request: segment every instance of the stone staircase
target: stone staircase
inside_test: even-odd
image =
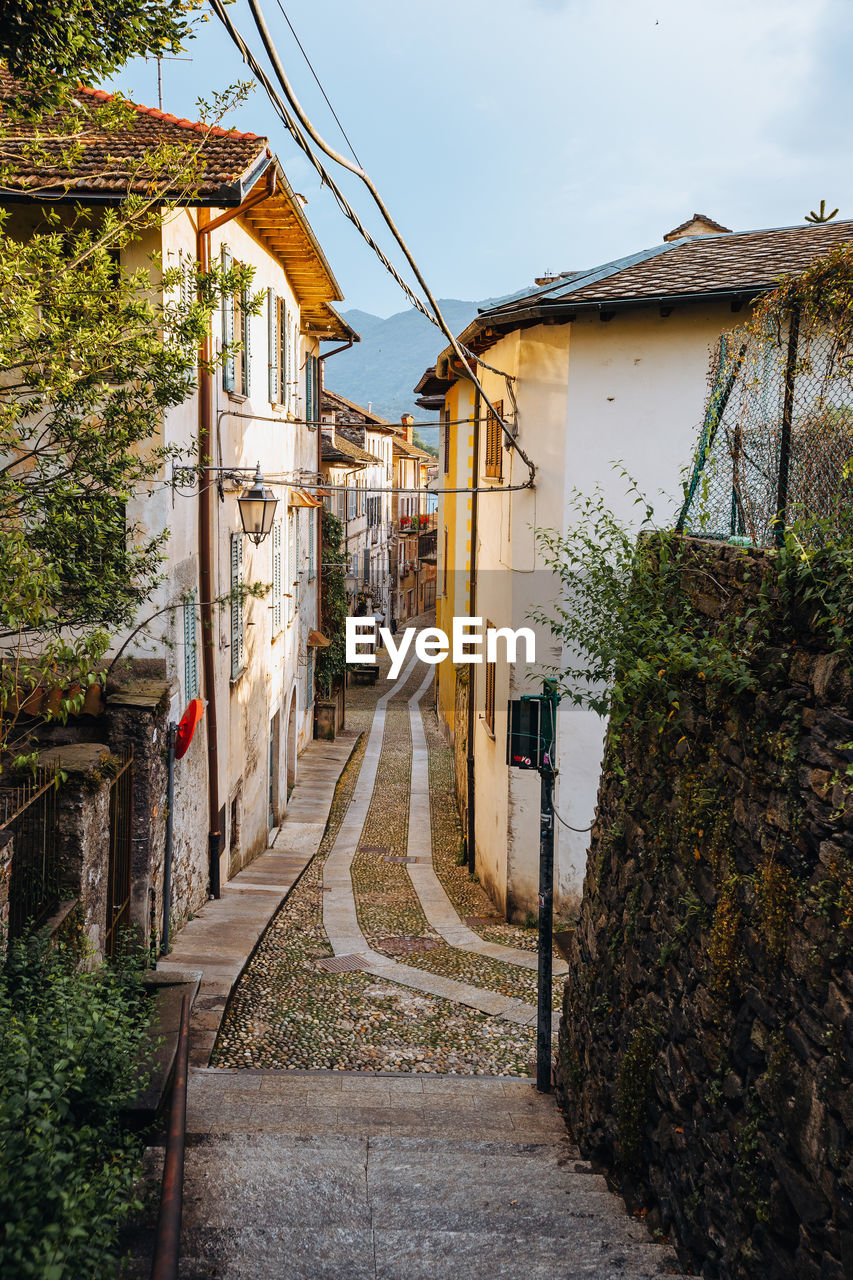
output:
[[[572,1147],[553,1099],[537,1094],[531,1082],[518,1079],[326,1072],[197,1070],[190,1074],[181,1277],[186,1280],[473,1280],[636,1280],[681,1274],[673,1249],[656,1243]],[[135,1242],[135,1275],[145,1276],[145,1256],[150,1248],[150,1226]],[[150,1151],[151,1178],[156,1177],[162,1153]]]

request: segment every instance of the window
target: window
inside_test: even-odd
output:
[[[307,354],[305,365],[305,417],[307,421],[313,423],[319,420],[319,362],[315,355]]]
[[[315,652],[313,646],[308,646],[306,658],[306,696],[305,705],[310,706],[314,701],[314,683],[315,685],[314,670]]]
[[[268,396],[270,404],[280,404],[283,400],[283,378],[281,372],[279,320],[281,301],[270,287],[267,291],[268,358]]]
[[[244,605],[242,593],[243,573],[243,533],[232,533],[231,538],[230,582],[231,594],[231,613],[230,618],[231,640],[231,680],[236,679],[242,671],[244,664]]]
[[[316,548],[316,541],[317,537],[316,526],[316,508],[310,508],[308,512],[308,577],[309,581],[315,580]]]
[[[449,474],[450,470],[450,409],[445,409],[444,414],[443,443],[443,470],[445,474]]]
[[[486,726],[490,734],[494,735],[495,723],[495,698],[496,662],[486,662],[485,667],[485,713],[484,717]],[[485,627],[487,633],[494,625],[488,620]]]
[[[282,522],[279,520],[274,523],[272,533],[272,591],[273,595],[272,610],[272,628],[273,636],[277,635],[282,628],[283,574]]]
[[[251,317],[248,311],[246,289],[222,295],[222,339],[224,348],[240,344],[240,348],[228,355],[223,364],[223,386],[225,390],[245,396],[250,395],[250,363]],[[231,268],[232,260],[228,247],[223,245],[221,256],[223,271]]]
[[[298,604],[298,511],[291,509],[288,515],[287,552],[285,581],[287,590],[286,595],[286,619],[288,626],[292,623]]]
[[[502,474],[502,442],[503,432],[500,421],[503,417],[503,402],[499,399],[495,404],[495,414],[490,408],[487,412],[486,430],[485,473],[486,477],[501,478]]]
[[[195,589],[184,597],[184,680],[185,696],[187,701],[197,698],[199,693],[197,627],[197,594]]]

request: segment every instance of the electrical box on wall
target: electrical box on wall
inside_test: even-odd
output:
[[[554,704],[549,696],[525,696],[519,699],[509,700],[507,707],[507,763],[510,767],[537,770],[545,765],[553,766],[554,718]]]

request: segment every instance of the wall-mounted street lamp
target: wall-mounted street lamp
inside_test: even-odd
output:
[[[271,491],[264,486],[264,481],[258,461],[256,472],[251,486],[237,500],[244,532],[255,545],[259,545],[271,532],[278,500]]]

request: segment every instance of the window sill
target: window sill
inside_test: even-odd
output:
[[[249,398],[248,396],[238,392],[225,389],[226,390],[226,394],[230,400],[240,404],[246,403]]]
[[[241,679],[247,670],[247,666],[244,666],[239,672],[230,676],[229,685],[233,688]]]

